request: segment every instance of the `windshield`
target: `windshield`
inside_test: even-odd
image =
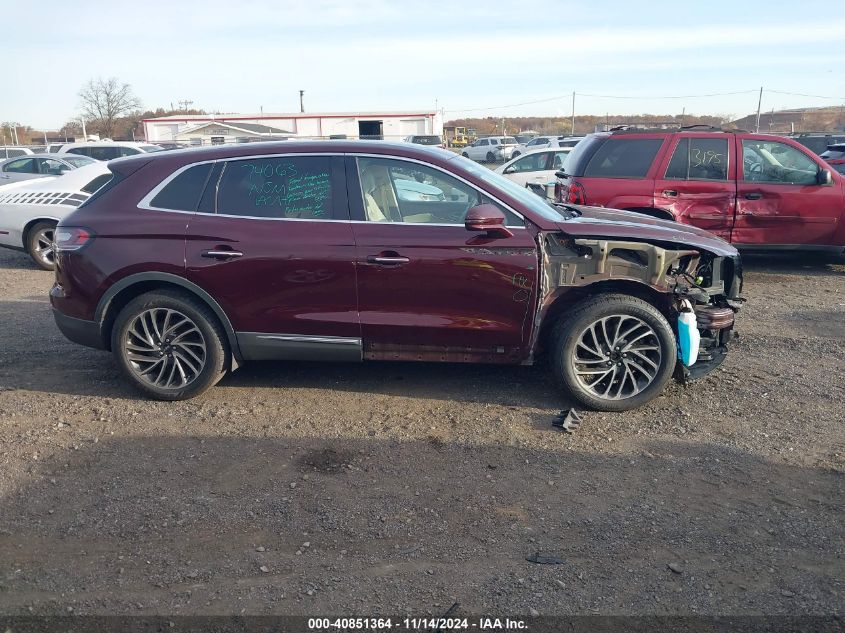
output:
[[[152,152],[161,151],[162,149],[160,146],[156,145],[143,145],[139,147],[141,148],[140,149],[145,152]]]
[[[417,144],[428,145],[438,145],[442,142],[439,136],[416,136],[412,138],[413,142]]]
[[[557,222],[567,219],[553,204],[524,187],[463,156],[458,156],[451,160],[459,161],[461,166],[471,173],[497,189],[503,190],[533,212],[552,222]]]
[[[97,162],[93,159],[82,155],[78,155],[76,156],[71,156],[63,157],[63,160],[68,163],[77,168]]]

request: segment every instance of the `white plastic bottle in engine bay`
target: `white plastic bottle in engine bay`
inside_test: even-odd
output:
[[[690,300],[684,299],[681,302],[681,309],[678,319],[679,347],[679,357],[685,366],[690,367],[695,364],[698,356],[700,343],[700,334],[697,327],[697,319]]]

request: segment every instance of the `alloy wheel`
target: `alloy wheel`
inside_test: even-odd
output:
[[[123,349],[132,371],[145,382],[160,389],[181,389],[196,380],[206,365],[207,349],[205,340],[197,325],[183,313],[169,308],[150,308],[135,316],[129,324],[123,339]]]
[[[640,393],[653,383],[661,366],[662,352],[660,341],[654,329],[640,318],[623,314],[603,317],[588,325],[579,336],[575,349],[574,367],[577,380],[585,389],[598,398],[609,400],[620,400],[632,397]]]
[[[55,265],[54,236],[54,227],[46,227],[39,230],[34,236],[35,248],[35,254],[46,266],[51,267]]]

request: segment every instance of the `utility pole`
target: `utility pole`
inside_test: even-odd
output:
[[[300,106],[300,110],[303,114],[305,112],[304,107],[304,95],[305,91],[303,90],[299,90]]]
[[[575,134],[575,90],[572,93],[572,104],[571,127],[571,135],[574,136]]]
[[[682,111],[680,123],[680,127],[683,128],[684,123],[685,111],[685,105],[682,109]]]
[[[762,99],[763,87],[761,87],[759,93],[757,113],[756,116],[755,133],[759,133],[760,123],[761,105]]]
[[[182,106],[182,107],[185,112],[187,112],[188,108],[188,106],[193,104],[194,102],[191,100],[186,99],[182,99],[177,102]]]
[[[87,136],[85,123],[84,118],[81,117],[80,120],[82,128],[82,133],[84,141],[87,141]]]

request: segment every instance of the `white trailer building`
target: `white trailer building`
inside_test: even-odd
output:
[[[200,145],[235,142],[244,142],[277,138],[379,138],[387,140],[400,140],[409,135],[443,135],[443,121],[440,114],[432,111],[419,110],[399,112],[247,114],[183,115],[176,115],[142,120],[147,142],[179,142]]]

